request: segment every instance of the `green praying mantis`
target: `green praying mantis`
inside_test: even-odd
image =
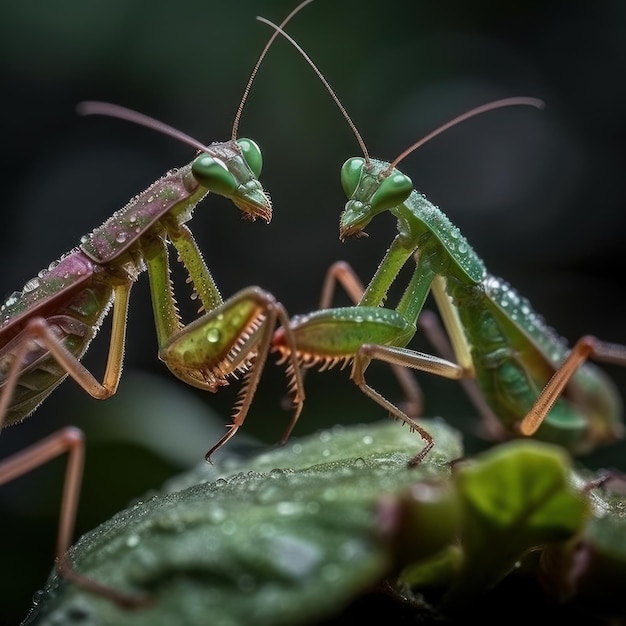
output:
[[[328,273],[319,311],[292,318],[289,328],[278,328],[272,343],[283,359],[294,357],[288,342],[295,336],[298,360],[305,367],[320,366],[324,370],[341,363],[352,363],[350,378],[367,395],[394,417],[420,433],[426,445],[409,462],[418,465],[435,444],[430,434],[405,412],[368,384],[364,374],[372,361],[382,361],[396,368],[410,368],[463,382],[491,431],[498,430],[498,436],[532,436],[557,443],[578,454],[623,436],[621,399],[611,380],[588,360],[626,365],[626,346],[604,342],[590,335],[580,338],[571,349],[508,283],[490,274],[465,238],[442,211],[415,189],[410,178],[396,169],[400,162],[419,146],[447,128],[467,118],[498,107],[521,104],[542,107],[537,99],[517,98],[500,101],[467,112],[410,146],[391,162],[371,159],[363,140],[325,78],[300,46],[281,28],[262,18],[257,18],[280,32],[298,49],[323,82],[352,129],[364,155],[347,159],[341,170],[341,183],[348,200],[340,218],[340,240],[361,235],[376,216],[389,211],[397,220],[397,233],[369,284],[364,288],[350,266],[344,263],[335,264]],[[445,357],[412,350],[406,347],[417,331],[417,323],[429,292],[433,295],[447,334],[429,318],[433,336]],[[416,265],[395,309],[383,307],[388,292],[403,267],[412,260]],[[353,307],[329,308],[335,281],[340,281],[355,303]]]
[[[269,351],[274,327],[279,323],[288,329],[288,316],[283,306],[269,293],[259,287],[247,287],[224,301],[187,224],[196,206],[210,192],[230,199],[246,218],[270,221],[273,212],[270,200],[258,179],[262,168],[261,150],[253,140],[236,137],[239,120],[257,70],[276,35],[272,34],[252,72],[235,117],[231,140],[206,146],[156,120],[116,105],[94,102],[83,102],[78,110],[84,115],[107,115],[125,119],[164,132],[193,146],[200,152],[190,164],[171,170],[86,236],[76,246],[10,296],[0,308],[0,427],[16,423],[29,416],[64,379],[71,376],[92,397],[103,400],[116,393],[122,370],[130,289],[144,270],[148,275],[160,358],[177,378],[204,391],[215,392],[235,377],[243,379],[229,430],[207,453],[207,458],[234,435],[248,413]],[[67,578],[126,607],[144,603],[145,598],[107,588],[73,570],[64,556],[72,540],[84,463],[84,439],[81,431],[70,426],[0,462],[0,484],[6,483],[63,454],[68,454],[56,548],[57,570]],[[175,249],[200,304],[199,317],[185,326],[180,318],[170,272],[170,244]],[[106,369],[100,382],[80,361],[109,311],[113,314]],[[293,399],[293,415],[283,439],[287,439],[301,412],[304,395],[294,342],[290,340],[294,355],[286,370]],[[310,0],[287,15],[284,24]]]

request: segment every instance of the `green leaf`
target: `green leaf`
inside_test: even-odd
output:
[[[458,576],[448,596],[450,604],[461,603],[476,594],[487,590],[512,570],[528,550],[542,548],[550,544],[567,541],[581,532],[590,513],[588,498],[571,481],[571,462],[565,452],[558,447],[531,440],[516,440],[493,448],[475,459],[459,465],[453,476],[464,508],[464,521],[461,541],[464,552],[464,560]]]
[[[544,572],[544,579],[564,597],[575,597],[578,603],[589,607],[598,614],[625,615],[623,591],[626,578],[626,498],[624,492],[624,476],[611,478],[606,483],[589,491],[589,497],[593,512],[584,529],[582,540],[571,568],[564,572],[559,559],[548,552],[542,561]],[[578,480],[582,488],[596,480],[594,476],[587,475]]]
[[[422,422],[435,438],[436,446],[418,468],[409,468],[407,463],[422,444],[418,435],[389,421],[379,425],[334,429],[244,461],[232,461],[192,472],[192,479],[202,481],[179,491],[170,491],[186,484],[188,477],[170,483],[164,494],[158,494],[127,509],[79,540],[69,553],[77,571],[125,594],[148,593],[153,603],[149,608],[128,611],[53,574],[34,614],[37,624],[73,623],[124,626],[171,624],[184,625],[291,624],[308,623],[339,611],[356,596],[385,577],[393,567],[393,558],[379,520],[379,501],[383,495],[399,493],[417,481],[450,475],[449,462],[462,454],[458,435],[439,421]]]

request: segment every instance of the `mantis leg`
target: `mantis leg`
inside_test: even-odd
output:
[[[159,344],[159,357],[178,378],[195,387],[213,392],[241,374],[244,378],[228,431],[206,454],[207,460],[223,445],[232,438],[244,421],[251,405],[269,351],[274,328],[278,322],[287,329],[286,340],[292,348],[288,368],[289,390],[293,395],[294,413],[280,443],[286,441],[295,425],[302,409],[304,398],[303,384],[295,349],[295,341],[289,328],[289,319],[283,306],[269,293],[257,287],[247,287],[224,302],[190,231],[184,226],[167,234],[176,248],[202,304],[203,315],[185,326],[180,322],[170,279],[167,247],[164,240],[155,240],[145,255],[151,288],[154,312]]]
[[[330,266],[327,271],[324,280],[320,299],[319,308],[324,309],[330,308],[334,294],[335,286],[337,283],[341,285],[352,301],[355,305],[359,303],[365,291],[365,287],[354,270],[347,262],[341,261],[337,261]]]
[[[505,438],[505,431],[503,425],[487,402],[475,378],[471,377],[463,377],[457,381],[463,388],[470,401],[482,418],[483,422],[481,430],[489,440],[500,440]],[[438,354],[449,361],[453,361],[455,357],[453,346],[438,316],[433,311],[423,310],[419,318],[419,327]]]
[[[398,347],[372,344],[363,344],[355,357],[351,377],[362,392],[388,411],[391,416],[409,425],[412,430],[416,430],[425,442],[424,448],[414,457],[410,461],[411,466],[418,465],[434,445],[433,437],[412,419],[368,384],[365,379],[365,372],[372,359],[383,361],[389,364],[404,367],[409,367],[448,378],[457,380],[466,375],[465,370],[459,365],[432,355]]]
[[[24,450],[0,462],[0,486],[63,454],[68,455],[60,510],[56,549],[56,567],[61,575],[72,580],[84,588],[98,593],[125,607],[133,607],[144,605],[146,601],[142,596],[128,595],[107,587],[73,570],[65,555],[72,541],[83,473],[85,451],[84,434],[76,427],[68,427],[54,433]],[[40,343],[80,386],[96,399],[106,399],[116,392],[121,374],[130,283],[114,287],[115,296],[111,337],[105,373],[101,384],[56,337],[52,328],[44,318],[32,318],[21,335],[0,399],[0,427],[5,416],[10,400],[20,376],[24,361],[34,342]]]
[[[73,427],[68,427],[56,432],[26,449],[0,462],[0,485],[5,484],[25,474],[51,460],[66,453],[68,454],[68,462],[65,475],[56,548],[56,558],[60,559],[70,546],[75,524],[76,514],[83,472],[85,445],[82,431]]]
[[[589,359],[601,362],[617,364],[622,366],[626,365],[626,346],[601,341],[592,336],[585,336],[577,341],[567,357],[555,372],[517,427],[520,434],[530,436],[536,432],[579,368]],[[486,429],[489,435],[502,438],[504,431],[500,421],[488,405],[474,380],[474,371],[469,351],[458,315],[445,292],[445,287],[441,278],[437,277],[433,280],[432,292],[436,300],[449,337],[452,350],[463,367],[465,374],[460,380],[466,391],[485,420]]]
[[[603,342],[592,336],[587,335],[578,340],[563,363],[555,372],[519,426],[520,433],[528,437],[535,433],[549,412],[552,407],[580,366],[589,359],[607,363],[611,363],[624,366],[626,362],[626,346],[622,345]]]
[[[243,383],[228,432],[207,453],[207,459],[233,436],[244,422],[252,402],[269,351],[274,329],[278,322],[288,330],[289,318],[284,308],[272,295],[257,287],[249,287],[240,291],[221,305],[173,334],[161,349],[159,356],[176,376],[195,386],[211,390],[228,383],[227,378],[241,373],[244,377]],[[294,395],[294,414],[280,442],[285,443],[297,421],[303,406],[304,394],[301,376],[295,350],[296,346],[292,334],[287,332],[287,340],[291,348],[290,364],[287,368],[290,392]]]
[[[112,328],[106,367],[102,382],[98,381],[93,375],[58,339],[51,325],[42,317],[35,317],[29,320],[19,338],[20,342],[16,349],[11,367],[5,381],[0,399],[0,427],[2,426],[9,404],[22,370],[24,360],[34,341],[46,349],[50,354],[84,390],[96,399],[107,399],[116,392],[121,375],[124,350],[127,313],[131,283],[125,283],[114,288],[114,304]]]
[[[83,474],[85,451],[84,435],[80,429],[73,427],[67,427],[56,432],[5,460],[0,463],[0,485],[5,484],[64,454],[68,455],[63,488],[59,518],[59,527],[55,555],[56,568],[60,575],[71,580],[83,588],[104,596],[123,607],[132,608],[146,605],[148,599],[143,596],[125,594],[100,583],[75,571],[70,564],[66,554],[71,544],[75,526],[76,516]]]
[[[359,303],[365,292],[365,288],[352,267],[347,262],[339,261],[331,265],[326,274],[323,285],[319,306],[320,310],[330,308],[336,284],[340,284],[355,305]],[[403,412],[414,418],[423,414],[423,395],[420,387],[416,380],[406,368],[393,364],[389,364],[402,390],[405,397],[402,407]]]

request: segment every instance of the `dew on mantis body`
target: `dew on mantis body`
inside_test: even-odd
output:
[[[31,278],[23,287],[23,293],[27,293],[31,291],[32,291],[40,286],[40,281],[36,278]]]
[[[206,334],[206,338],[208,342],[213,343],[218,343],[221,339],[222,335],[221,331],[217,328],[213,327],[208,330]]]

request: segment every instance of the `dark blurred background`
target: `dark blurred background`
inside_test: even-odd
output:
[[[386,5],[370,0],[319,0],[296,17],[288,29],[318,64],[353,118],[374,157],[389,160],[421,136],[460,113],[493,99],[521,95],[545,99],[546,109],[509,108],[478,117],[450,131],[411,155],[400,167],[458,225],[494,274],[504,277],[570,342],[587,333],[626,344],[624,321],[626,121],[626,6],[622,1],[420,2],[401,0]],[[271,30],[254,19],[258,13],[278,23],[296,3],[292,0],[255,0],[169,2],[62,0],[52,3],[5,3],[0,11],[0,77],[2,84],[2,149],[3,226],[0,230],[0,295],[8,296],[168,169],[191,160],[195,151],[169,138],[118,120],[75,115],[79,100],[98,99],[125,105],[175,126],[205,142],[227,139],[247,78]],[[263,64],[243,114],[239,135],[253,137],[265,151],[262,181],[271,194],[275,213],[271,225],[242,221],[235,207],[215,196],[200,205],[190,223],[225,298],[248,284],[271,290],[292,315],[316,309],[325,269],[336,259],[345,259],[368,281],[395,232],[395,221],[387,214],[369,227],[369,240],[338,242],[338,217],[344,203],[338,172],[346,157],[360,154],[354,136],[314,73],[287,42],[278,40]],[[77,534],[85,532],[170,475],[195,463],[224,430],[238,386],[233,385],[214,396],[186,388],[158,360],[147,279],[142,275],[132,294],[124,375],[117,396],[106,402],[93,401],[71,380],[62,385],[30,419],[2,435],[2,458],[67,423],[86,429],[90,443]],[[52,563],[64,461],[59,460],[1,489],[0,510],[4,578],[0,621],[10,625],[25,615],[32,593],[44,583]],[[307,376],[307,404],[294,433],[297,437],[334,424],[383,420],[384,411],[361,395],[343,370]],[[242,433],[231,444],[233,450],[253,438],[268,446],[278,440],[290,416],[279,406],[285,390],[283,372],[270,362]],[[473,409],[456,383],[421,375],[428,415],[446,415],[479,446]],[[626,468],[626,446],[617,443],[584,459],[589,466]],[[99,377],[104,368],[109,325],[84,360]],[[398,398],[397,384],[384,367],[372,367],[369,381],[392,398]],[[626,373],[617,367],[607,369],[623,391]],[[412,346],[429,350],[419,337]],[[189,290],[178,282],[182,301]]]

